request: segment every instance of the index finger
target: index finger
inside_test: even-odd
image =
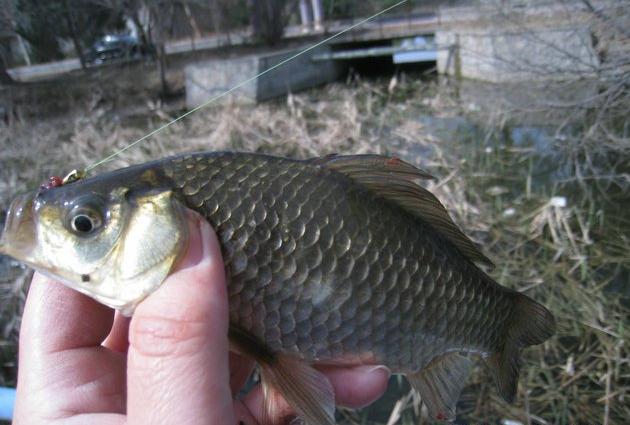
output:
[[[124,412],[123,400],[111,388],[124,388],[124,356],[107,351],[99,345],[109,332],[113,317],[112,311],[87,297],[40,275],[36,275],[31,285],[24,312],[20,336],[18,384],[14,417],[30,423],[39,418],[50,418],[70,412],[92,413],[97,412]]]
[[[111,329],[114,316],[113,310],[66,286],[36,273],[30,287],[22,320],[22,325],[20,335],[20,352],[26,357],[43,353],[52,353],[76,348],[98,346],[106,337]]]

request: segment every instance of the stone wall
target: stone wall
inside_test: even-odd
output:
[[[455,8],[444,8],[440,10],[436,42],[438,46],[438,71],[444,74],[493,82],[512,82],[519,81],[581,78],[594,75],[599,65],[599,57],[593,46],[593,32],[589,15],[579,3],[553,2],[544,3],[537,1],[523,6],[519,2],[497,3],[488,1],[477,7]]]

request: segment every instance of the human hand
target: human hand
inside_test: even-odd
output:
[[[234,398],[253,370],[253,360],[229,352],[228,331],[228,307],[224,268],[216,236],[205,219],[194,218],[189,221],[190,239],[188,252],[176,271],[158,289],[139,305],[132,319],[125,318],[84,295],[36,274],[31,285],[24,312],[20,338],[19,372],[14,424],[85,424],[104,425],[127,424],[235,424],[254,425],[262,422],[262,389],[258,385],[240,400]],[[333,386],[337,403],[349,407],[359,407],[374,401],[385,390],[389,374],[385,368],[363,367],[348,368],[327,367],[318,369],[325,374]],[[277,424],[285,423],[295,415],[286,404],[274,410],[281,416],[270,418]]]

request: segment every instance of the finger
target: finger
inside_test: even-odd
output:
[[[385,392],[391,373],[387,367],[383,366],[361,366],[351,367],[329,366],[316,366],[317,369],[325,374],[333,386],[335,394],[335,400],[337,405],[353,408],[360,408],[368,405],[375,401]]]
[[[124,412],[124,400],[120,392],[113,391],[112,388],[124,388],[125,358],[103,349],[100,345],[111,327],[114,312],[85,296],[58,283],[36,274],[31,285],[24,312],[19,343],[19,368],[15,413],[15,418],[52,417],[61,412],[78,411],[87,405],[86,412],[103,411]],[[61,396],[72,393],[72,397]]]
[[[23,419],[30,418],[26,423],[35,423],[37,418],[53,419],[81,413],[124,413],[126,409],[125,396],[125,381],[126,360],[124,355],[112,352],[102,347],[80,348],[50,354],[50,363],[44,364],[20,363],[14,417]]]
[[[213,423],[222,424],[234,424],[234,414],[229,380],[228,345],[228,314],[227,291],[220,249],[214,233],[207,222],[198,218],[189,222],[190,238],[188,251],[182,262],[185,266],[171,275],[157,290],[138,306],[130,324],[130,345],[128,353],[128,416],[130,424],[161,424],[184,423],[192,425]]]
[[[247,405],[241,400],[234,400],[234,413],[236,420],[236,424],[241,425],[257,425],[260,423],[252,413],[249,409]],[[270,424],[264,424],[267,425],[272,425]]]
[[[121,353],[126,353],[129,345],[128,337],[129,331],[130,318],[125,316],[118,312],[115,312],[114,322],[109,334],[103,342],[102,345],[110,350]]]
[[[379,398],[385,392],[391,372],[384,366],[358,366],[354,367],[328,366],[316,366],[328,379],[333,387],[335,394],[335,401],[337,405],[353,408],[365,407]],[[261,385],[257,385],[242,401],[247,408],[258,422],[262,422],[263,416],[263,393]],[[277,412],[275,417],[271,418],[273,424],[281,424],[288,423],[296,416],[295,412],[284,399],[280,399],[273,411]]]
[[[111,328],[114,315],[113,310],[78,292],[36,273],[31,284],[22,320],[21,335],[21,351],[35,355],[76,348],[99,346],[108,334]]]
[[[273,397],[276,402],[273,409],[269,409],[273,412],[274,417],[265,416],[263,415],[264,409],[264,398],[262,385],[258,384],[241,400],[243,404],[252,415],[258,423],[264,423],[264,420],[270,420],[271,424],[265,423],[265,425],[273,425],[277,424],[282,425],[290,423],[297,417],[295,410],[288,404],[284,398],[280,397]]]

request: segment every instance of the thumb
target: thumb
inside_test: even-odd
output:
[[[173,424],[177,423],[196,424],[234,424],[233,407],[229,381],[228,350],[228,309],[224,267],[216,235],[207,222],[195,214],[191,214],[192,218],[189,222],[189,249],[178,270],[166,279],[160,287],[138,306],[130,324],[130,345],[128,353],[128,424]]]

